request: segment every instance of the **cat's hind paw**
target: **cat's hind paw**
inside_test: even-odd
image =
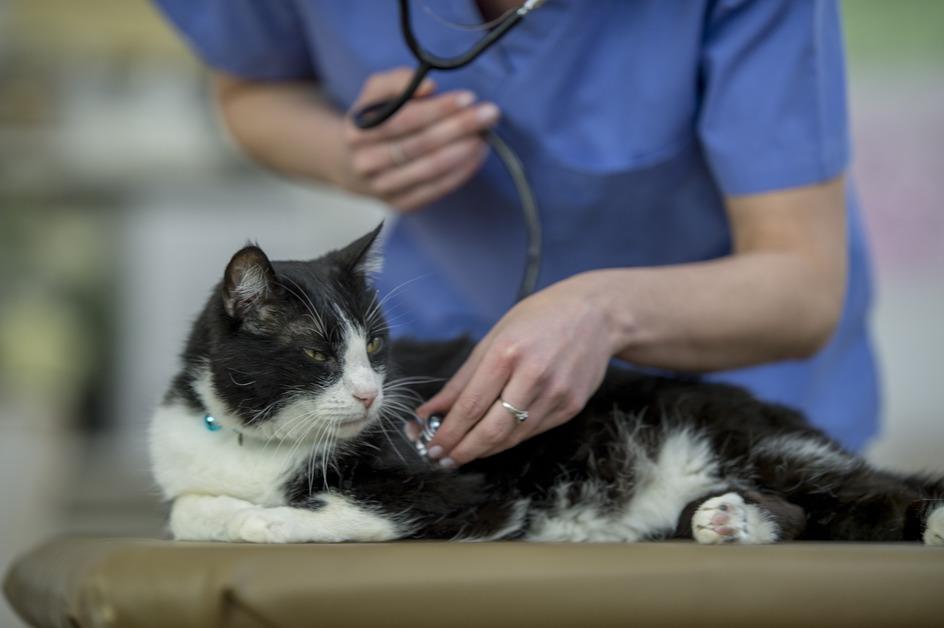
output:
[[[698,543],[705,544],[737,543],[742,544],[761,544],[777,542],[777,527],[770,519],[766,512],[756,505],[747,504],[739,494],[732,492],[710,498],[699,506],[692,518],[693,537]]]
[[[926,527],[923,536],[923,540],[926,545],[944,546],[944,505],[934,510],[929,516],[926,523]]]

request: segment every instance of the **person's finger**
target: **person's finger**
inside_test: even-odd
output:
[[[485,454],[487,456],[493,455],[569,421],[582,411],[596,386],[590,383],[577,380],[565,380],[551,377],[545,384],[540,397],[534,403],[528,419],[505,443]],[[536,421],[532,421],[532,414]]]
[[[345,125],[346,131],[346,139],[350,145],[356,147],[401,137],[414,133],[470,106],[476,100],[473,92],[462,90],[427,98],[420,98],[411,100],[387,121],[372,129],[360,129],[349,123]]]
[[[414,159],[467,136],[477,136],[484,130],[492,127],[497,123],[500,116],[500,111],[494,103],[483,103],[460,111],[439,121],[431,126],[400,140],[400,145],[404,153]]]
[[[479,455],[479,457],[488,457],[509,449],[524,441],[564,422],[560,405],[555,401],[544,397],[535,400],[528,409],[529,417],[524,423],[520,423],[510,434],[506,439],[498,443],[487,451]]]
[[[440,414],[448,412],[470,380],[485,353],[490,341],[490,333],[477,344],[459,369],[435,395],[417,408],[416,414],[425,420],[433,414]]]
[[[411,211],[422,207],[442,198],[462,185],[474,176],[483,163],[488,152],[487,146],[483,144],[466,159],[451,171],[440,177],[391,197],[387,201],[390,206],[400,211]]]
[[[352,108],[355,110],[379,101],[393,98],[400,95],[409,84],[416,70],[408,67],[399,67],[389,70],[372,74],[365,82]],[[422,81],[415,94],[416,98],[427,96],[435,90],[435,82],[427,77]]]
[[[415,442],[419,437],[420,431],[419,427],[415,421],[405,421],[403,425],[403,429],[404,433],[409,440]]]
[[[525,429],[528,421],[536,422],[541,419],[537,416],[531,416],[530,408],[535,402],[540,392],[540,379],[518,371],[512,377],[497,400],[492,405],[483,419],[473,425],[453,449],[444,449],[445,454],[439,463],[445,467],[460,466],[478,458],[485,457],[489,452],[511,446],[516,431]],[[529,411],[528,419],[521,424],[512,411],[502,405],[503,400],[518,409]]]
[[[482,131],[495,125],[500,115],[499,109],[492,103],[484,103],[474,107],[461,110],[429,126],[403,138],[368,144],[359,147],[352,158],[353,169],[360,177],[368,177],[383,171],[403,166],[401,161],[406,160],[414,161],[463,137],[476,135]]]
[[[430,457],[435,459],[452,450],[475,424],[484,417],[510,379],[517,357],[504,352],[489,351],[482,359],[472,376],[468,384],[462,391],[444,419],[440,428],[430,443]]]
[[[457,140],[422,157],[409,162],[402,166],[383,172],[369,181],[368,186],[372,193],[383,198],[391,197],[414,187],[437,179],[474,159],[481,156],[485,149],[484,141],[478,135]]]

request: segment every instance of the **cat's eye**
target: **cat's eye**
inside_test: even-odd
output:
[[[383,345],[383,339],[378,336],[374,336],[367,345],[366,349],[369,354],[375,353],[381,349]]]
[[[312,360],[316,362],[325,362],[330,358],[326,353],[312,349],[304,349],[305,354]]]

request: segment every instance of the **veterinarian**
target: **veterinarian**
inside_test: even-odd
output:
[[[499,452],[572,418],[597,387],[612,356],[652,369],[705,374],[705,378],[745,385],[761,397],[800,408],[818,425],[852,449],[861,448],[876,431],[879,399],[867,321],[870,301],[869,258],[854,190],[847,175],[850,158],[843,54],[837,2],[826,0],[724,0],[588,2],[549,0],[468,68],[433,75],[403,109],[377,129],[359,131],[346,114],[358,106],[400,94],[416,64],[400,34],[395,2],[310,0],[156,0],[212,70],[215,96],[232,136],[258,161],[289,176],[326,182],[386,202],[398,215],[388,226],[380,291],[396,291],[396,333],[439,339],[468,332],[482,339],[464,367],[418,413],[448,413],[429,453],[447,467]],[[424,47],[443,55],[459,54],[482,35],[453,26],[493,20],[521,0],[414,0],[414,28]],[[480,133],[494,126],[520,156],[540,207],[544,246],[537,292],[513,306],[524,263],[525,229],[509,174],[489,150]]]

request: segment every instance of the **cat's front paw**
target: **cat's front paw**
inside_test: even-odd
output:
[[[933,511],[929,516],[926,523],[926,527],[923,536],[924,544],[931,545],[944,546],[944,505]]]
[[[693,538],[701,544],[715,544],[728,543],[755,544],[774,543],[777,539],[777,529],[775,524],[771,522],[765,512],[756,505],[747,504],[739,494],[732,492],[706,500],[697,510],[692,519]]]
[[[229,540],[233,542],[264,543],[288,543],[295,542],[292,538],[291,522],[271,509],[259,508],[246,509],[237,513],[230,522],[228,528]]]

